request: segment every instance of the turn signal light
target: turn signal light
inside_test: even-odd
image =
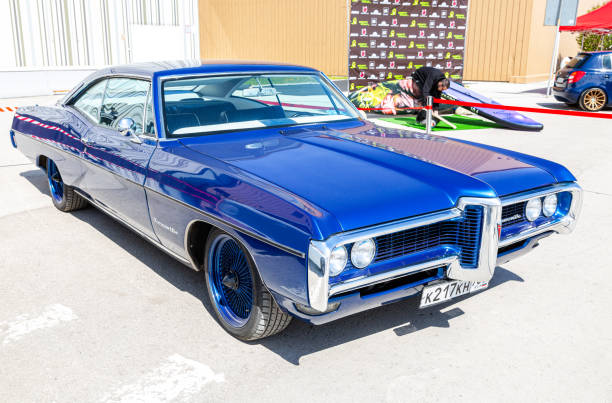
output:
[[[571,73],[568,78],[567,83],[570,84],[576,83],[583,78],[586,73],[583,71],[575,71]]]

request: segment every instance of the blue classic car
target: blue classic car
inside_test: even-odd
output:
[[[553,90],[553,94],[556,100],[563,102],[569,105],[579,105],[581,109],[588,111],[598,111],[607,106],[612,106],[612,51],[601,51],[603,52],[580,53],[575,57],[556,74]]]
[[[53,204],[63,212],[94,205],[183,263],[203,273],[218,322],[231,334],[242,340],[260,339],[283,330],[293,317],[320,324],[419,294],[422,308],[485,288],[497,266],[533,249],[544,236],[572,231],[581,207],[581,191],[570,171],[553,162],[494,147],[377,126],[364,118],[326,76],[314,69],[290,65],[213,62],[149,63],[104,69],[88,77],[54,107],[33,106],[18,109],[10,133],[12,143],[46,172]]]

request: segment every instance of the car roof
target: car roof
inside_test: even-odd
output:
[[[140,77],[154,81],[159,77],[165,76],[213,74],[236,73],[271,73],[275,72],[292,73],[320,73],[315,69],[303,66],[271,62],[224,60],[199,60],[183,60],[137,63],[107,67],[96,71],[85,78],[64,97],[62,102],[66,103],[82,90],[91,83],[105,77],[115,75],[123,75]]]
[[[584,52],[580,52],[580,54],[595,55],[604,54],[608,54],[612,53],[612,50],[606,50],[602,51],[596,51]]]
[[[171,61],[138,63],[108,67],[97,72],[97,76],[116,74],[122,74],[144,76],[151,78],[155,76],[181,75],[221,73],[244,72],[275,72],[275,71],[308,73],[317,72],[317,70],[307,67],[296,65],[266,62],[249,61],[215,60],[180,60],[176,61]]]

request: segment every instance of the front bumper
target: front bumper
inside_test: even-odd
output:
[[[277,303],[290,314],[314,325],[321,325],[327,323],[365,311],[404,300],[419,294],[425,285],[431,282],[445,278],[445,267],[435,267],[430,270],[426,270],[412,275],[409,277],[417,277],[416,281],[409,280],[404,284],[400,284],[394,287],[373,293],[356,291],[343,294],[332,297],[328,300],[330,305],[337,305],[337,308],[333,309],[329,312],[318,314],[310,314],[300,311],[293,301],[283,296],[275,294],[274,297]]]
[[[446,273],[447,277],[458,280],[487,281],[492,277],[495,269],[501,219],[501,201],[497,198],[477,198],[466,197],[460,198],[456,206],[450,210],[433,213],[414,218],[334,235],[323,241],[311,241],[308,257],[308,280],[309,306],[318,311],[325,312],[328,308],[328,304],[330,297],[420,271],[428,267],[443,266],[447,267]],[[353,243],[362,240],[452,219],[461,216],[466,207],[475,205],[483,207],[483,214],[480,238],[480,245],[476,267],[462,267],[457,257],[446,258],[441,261],[426,262],[422,264],[391,270],[378,276],[360,277],[330,286],[329,279],[329,263],[331,252],[335,246]]]
[[[311,241],[308,258],[308,287],[310,308],[322,313],[328,311],[333,302],[342,303],[337,311],[318,315],[309,315],[297,310],[292,303],[278,302],[294,315],[315,323],[323,323],[364,310],[410,296],[420,292],[423,283],[408,282],[398,289],[389,289],[380,295],[369,294],[366,302],[361,294],[366,289],[378,284],[389,283],[397,279],[406,278],[424,272],[439,269],[441,278],[474,281],[489,281],[498,262],[498,248],[506,248],[513,252],[504,254],[504,262],[534,248],[537,242],[524,242],[535,238],[539,240],[543,234],[571,232],[575,226],[582,206],[582,191],[576,183],[565,183],[534,191],[513,195],[502,200],[495,198],[461,198],[456,206],[452,209],[394,223],[349,232],[333,236],[324,241]],[[330,286],[328,264],[331,251],[335,246],[350,243],[384,234],[421,226],[458,217],[468,205],[483,205],[484,212],[482,224],[481,241],[477,266],[473,268],[462,267],[458,256],[449,256],[439,259],[399,268],[375,275],[356,278]],[[500,241],[502,205],[509,204],[562,191],[572,193],[571,205],[565,215],[543,225],[515,234]],[[428,282],[438,278],[431,278]],[[349,307],[343,306],[348,303]]]

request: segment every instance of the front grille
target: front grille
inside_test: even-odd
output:
[[[504,206],[503,205],[502,212],[502,226],[509,226],[521,222],[525,221],[525,209],[526,201],[520,202]]]
[[[461,264],[465,267],[476,267],[478,263],[478,258],[481,241],[482,226],[483,206],[469,206],[465,208],[464,219],[460,222],[458,232],[458,244],[461,248]]]
[[[467,206],[461,219],[450,220],[431,224],[394,233],[382,235],[375,238],[377,246],[377,254],[374,261],[379,262],[393,258],[411,254],[442,245],[457,246],[461,249],[460,261],[463,267],[476,267],[478,260],[482,222],[483,206]]]
[[[437,279],[444,275],[444,271],[437,268],[435,268],[414,273],[398,278],[369,286],[359,290],[362,297],[387,291],[403,286],[414,286]],[[355,291],[349,291],[350,293]]]

